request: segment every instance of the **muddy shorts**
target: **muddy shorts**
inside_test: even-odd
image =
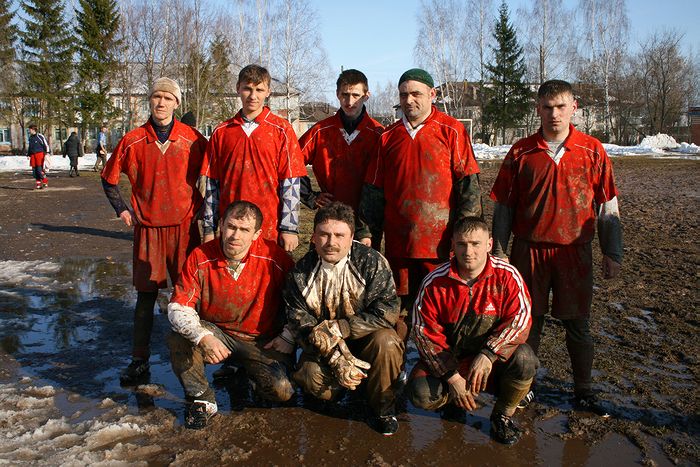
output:
[[[30,155],[30,165],[32,168],[37,167],[43,167],[45,159],[45,154],[42,152],[38,152],[40,153],[35,153]]]
[[[593,288],[591,243],[559,246],[535,244],[514,238],[510,261],[520,272],[529,290],[532,301],[532,317],[545,315],[549,308],[550,290],[552,294],[551,312],[553,317],[560,319],[583,319],[589,317],[591,309]]]
[[[439,265],[448,260],[436,259],[393,258],[387,258],[391,268],[394,280],[396,285],[397,295],[402,296],[409,296],[416,297],[423,279]]]
[[[144,292],[154,292],[167,287],[167,275],[169,274],[172,283],[176,282],[187,255],[200,243],[200,238],[197,223],[189,216],[182,224],[176,226],[158,227],[152,227],[136,224],[134,231],[133,267],[133,282],[137,291]]]

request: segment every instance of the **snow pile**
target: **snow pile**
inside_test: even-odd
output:
[[[604,143],[603,142],[603,146],[609,156],[625,156],[640,155],[659,154],[663,154],[664,150],[660,148],[655,148],[647,146],[640,145],[636,146],[619,146],[614,144]]]
[[[29,160],[26,156],[0,156],[0,172],[31,171]],[[70,161],[68,157],[63,157],[60,155],[52,155],[47,157],[48,161],[44,165],[50,170],[64,170],[68,171],[70,167]],[[94,154],[88,154],[78,159],[78,166],[79,170],[83,170],[92,169],[96,161],[96,155]]]
[[[504,158],[510,149],[512,145],[504,145],[496,146],[492,147],[486,144],[480,143],[474,143],[473,148],[476,159],[483,160],[500,159]]]
[[[679,145],[672,136],[660,133],[654,136],[646,136],[641,142],[638,146],[651,148],[656,149],[676,149]]]
[[[683,142],[673,151],[687,154],[700,154],[700,146]]]

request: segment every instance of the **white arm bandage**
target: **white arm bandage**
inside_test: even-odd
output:
[[[190,341],[195,345],[198,345],[202,338],[208,335],[213,335],[213,333],[202,326],[199,316],[195,309],[190,307],[184,306],[178,303],[170,303],[168,306],[168,318],[171,324],[171,327],[174,332],[178,333]]]

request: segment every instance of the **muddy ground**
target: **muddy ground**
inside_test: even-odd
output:
[[[402,403],[399,433],[386,439],[367,427],[364,403],[354,394],[332,408],[297,395],[288,405],[268,406],[256,400],[239,377],[216,386],[220,414],[206,431],[190,431],[183,428],[182,390],[169,368],[167,351],[160,336],[167,330],[167,317],[157,315],[151,383],[131,390],[118,387],[118,370],[128,362],[132,308],[136,296],[130,286],[131,231],[118,222],[104,196],[96,173],[86,172],[79,178],[68,178],[64,172],[49,174],[50,188],[35,192],[29,172],[0,175],[0,461],[16,464],[88,464],[139,463],[149,464],[348,465],[522,465],[598,465],[603,464],[690,465],[699,464],[698,349],[700,264],[698,205],[699,160],[614,158],[625,236],[625,257],[621,278],[605,282],[596,274],[593,327],[597,344],[594,381],[613,416],[607,419],[570,411],[571,376],[560,325],[549,320],[543,341],[536,403],[516,416],[527,432],[519,444],[509,448],[491,442],[488,435],[491,398],[483,396],[484,406],[461,421],[449,420]],[[492,185],[499,163],[483,161],[481,165],[484,191]],[[409,364],[416,360],[416,351],[410,351]]]

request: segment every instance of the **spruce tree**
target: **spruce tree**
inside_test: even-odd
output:
[[[77,91],[78,110],[82,119],[83,127],[90,125],[98,126],[113,117],[114,109],[109,94],[119,65],[116,59],[117,50],[121,45],[118,35],[120,16],[116,0],[79,0],[79,8],[76,12],[77,25],[76,30],[79,58],[77,69],[79,84]]]
[[[511,128],[520,123],[527,113],[529,107],[530,91],[524,80],[526,69],[523,56],[523,52],[517,41],[516,32],[509,20],[509,11],[504,1],[499,8],[499,17],[496,22],[493,35],[496,43],[492,48],[493,62],[486,65],[488,76],[491,86],[486,88],[487,103],[483,111],[483,118],[486,124],[500,130],[502,139],[505,144],[505,133],[507,128]]]
[[[13,24],[14,14],[11,9],[11,2],[8,0],[0,0],[0,31],[4,31],[0,36],[0,69],[3,70],[0,74],[0,98],[3,102],[0,106],[0,117],[9,120],[11,117],[11,100],[16,93],[16,72],[15,68],[16,62],[15,45],[17,38],[17,29],[15,24]]]
[[[66,113],[70,96],[70,89],[69,85],[72,81],[73,70],[74,40],[65,18],[64,3],[60,0],[22,0],[20,4],[25,16],[24,29],[20,34],[23,64],[23,93],[38,105],[35,123],[45,131],[55,126],[60,127],[67,122]],[[50,132],[46,137],[51,138]]]
[[[230,58],[231,52],[231,46],[229,40],[221,34],[217,34],[212,41],[210,53],[212,66],[211,72],[212,78],[210,89],[212,96],[212,118],[216,121],[224,121],[232,117],[236,111],[236,100],[232,97],[235,93],[235,80],[231,80],[230,70],[231,62]]]

